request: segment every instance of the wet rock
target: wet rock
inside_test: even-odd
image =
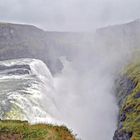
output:
[[[126,117],[126,113],[124,112],[123,111],[119,117],[119,121],[122,121],[120,122],[125,121]]]
[[[134,94],[134,98],[140,98],[140,90],[135,96]]]
[[[123,131],[117,130],[116,130],[114,135],[113,140],[130,140],[130,139],[132,135],[132,133],[130,132],[128,133]]]
[[[140,62],[133,62],[132,65],[128,65],[127,69],[126,70],[123,75],[119,78],[116,87],[117,85],[116,95],[117,93],[117,99],[119,107],[119,114],[120,114],[118,118],[118,127],[114,135],[113,140],[140,140],[140,120],[139,122],[140,115],[139,110],[140,110],[139,106],[140,104],[140,100],[136,98],[140,98]]]
[[[135,82],[131,79],[129,78],[125,75],[123,76],[121,76],[117,81],[116,83],[117,89],[116,91],[118,104],[121,108],[121,106],[125,100],[127,96],[131,94],[134,89],[137,85],[137,82]]]

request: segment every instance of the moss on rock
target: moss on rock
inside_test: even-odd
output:
[[[122,77],[127,77],[127,80],[125,81],[118,80],[120,84],[117,91],[118,93],[122,93],[122,95],[117,96],[119,101],[121,100],[119,115],[118,125],[118,129],[116,131],[113,139],[116,140],[140,140],[140,61],[135,59],[124,71],[121,77],[122,80],[124,78]],[[128,82],[128,80],[132,82],[131,83],[130,85],[126,84],[123,83]],[[124,137],[124,135],[126,136],[127,134],[127,137]],[[123,98],[120,97],[123,96]],[[121,136],[120,134],[121,131]],[[124,95],[125,93],[125,97]]]

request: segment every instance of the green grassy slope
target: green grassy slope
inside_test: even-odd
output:
[[[2,121],[1,119],[0,124],[0,140],[75,140],[75,138],[69,130],[64,126],[55,126],[47,124],[40,124],[30,125],[28,122],[24,121],[10,121],[6,120]]]

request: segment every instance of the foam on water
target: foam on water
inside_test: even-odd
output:
[[[0,90],[1,88],[0,97],[0,118],[3,119],[18,119],[27,120],[32,123],[39,122],[46,122],[55,123],[56,121],[53,116],[53,111],[55,110],[56,111],[53,99],[54,97],[53,80],[52,76],[49,70],[45,64],[42,61],[34,59],[20,59],[16,60],[12,60],[2,61],[0,63]]]

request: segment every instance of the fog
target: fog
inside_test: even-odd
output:
[[[36,25],[46,30],[61,31],[92,31],[99,27],[106,26],[111,24],[115,24],[127,22],[131,20],[133,20],[140,17],[140,1],[138,0],[83,0],[49,0],[23,0],[25,1],[19,0],[0,0],[0,20],[4,22],[14,22],[31,24]]]
[[[115,87],[114,83],[118,75],[125,66],[131,57],[131,49],[126,46],[122,48],[118,47],[117,50],[115,47],[109,51],[107,45],[100,49],[100,46],[94,44],[94,46],[90,48],[86,49],[87,48],[81,46],[80,52],[77,52],[77,56],[75,60],[71,62],[69,62],[64,58],[61,59],[65,67],[62,73],[58,75],[54,78],[55,87],[57,95],[56,99],[56,103],[60,114],[59,119],[64,121],[82,140],[89,140],[93,139],[102,140],[112,140],[115,130],[117,126],[117,117],[118,111],[117,104],[115,98]]]

